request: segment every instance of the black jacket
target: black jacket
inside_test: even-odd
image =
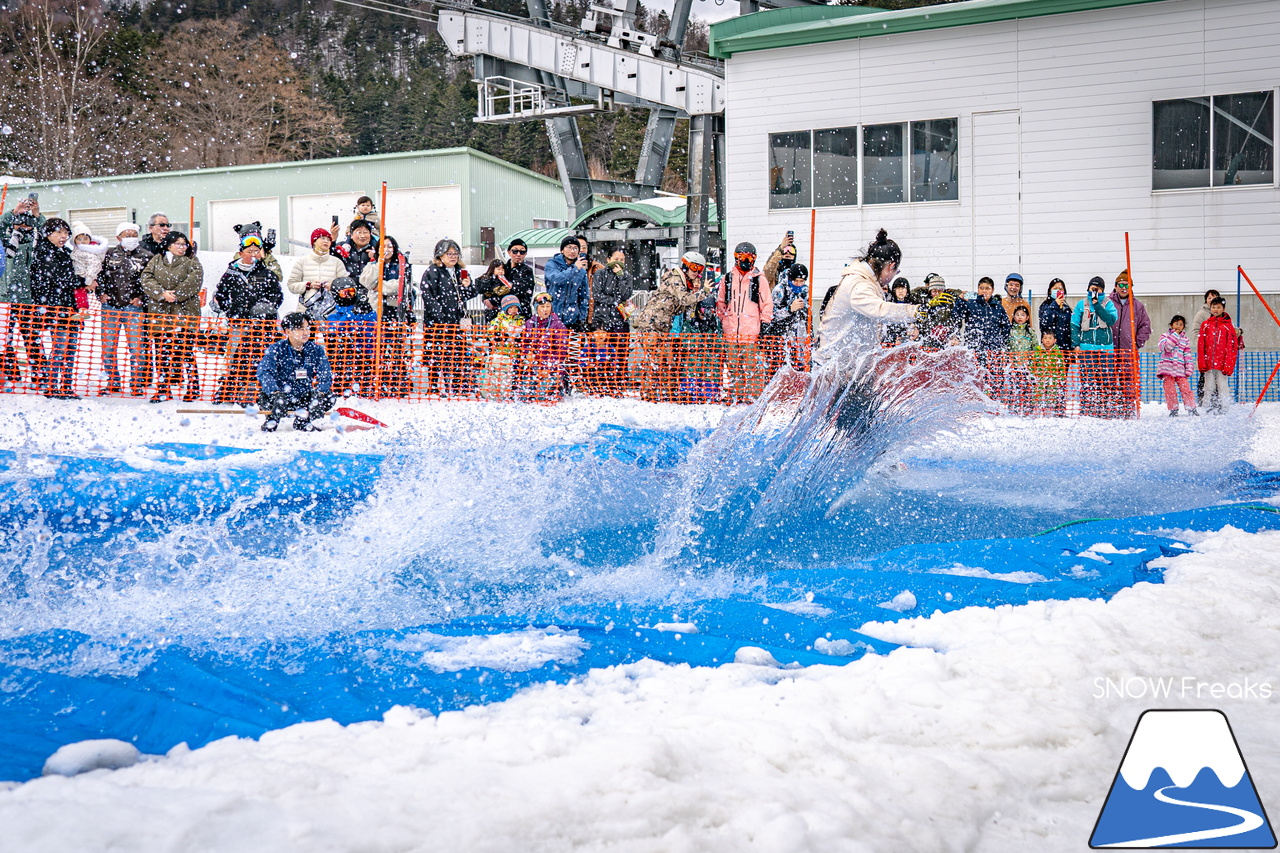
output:
[[[421,282],[424,316],[423,320],[424,326],[439,324],[457,325],[465,315],[465,303],[478,293],[477,285],[471,281],[468,273],[460,267],[455,267],[452,274],[447,267],[431,263],[427,267]]]
[[[528,263],[510,263],[507,269],[507,280],[512,284],[512,291],[520,301],[521,314],[527,318],[532,316],[532,300],[536,282],[533,268]]]
[[[31,290],[33,303],[38,305],[57,306],[75,309],[75,289],[83,284],[82,280],[76,275],[70,249],[57,247],[45,237],[39,237],[32,252],[31,273]]]
[[[634,289],[632,277],[624,271],[620,274],[607,267],[597,271],[593,278],[591,298],[592,302],[590,330],[618,328],[626,323],[625,319],[617,310],[618,305],[630,298]]]
[[[1055,335],[1058,348],[1065,350],[1070,350],[1074,348],[1072,340],[1071,327],[1073,309],[1070,304],[1060,308],[1054,300],[1048,299],[1040,305],[1038,310],[1039,328],[1041,334],[1047,331],[1052,331]]]
[[[106,308],[120,309],[132,306],[132,299],[140,299],[145,306],[146,296],[141,284],[141,275],[152,255],[140,246],[130,252],[119,246],[112,247],[105,253],[103,267],[98,277],[99,287],[99,297]]]
[[[993,295],[988,302],[980,298],[973,300],[962,300],[956,303],[957,312],[964,321],[964,339],[966,346],[977,351],[1000,350],[1008,350],[1011,322],[998,296]]]
[[[365,249],[358,249],[348,237],[340,242],[330,252],[342,261],[347,270],[349,276],[358,280],[366,265],[371,262],[375,263],[378,256],[378,240],[374,237]],[[369,249],[373,249],[372,256],[373,260],[370,259]]]
[[[274,312],[284,301],[279,278],[261,262],[257,262],[250,271],[245,272],[233,261],[218,283],[214,297],[214,305],[231,319],[261,319],[267,316],[266,305],[262,306],[255,316],[254,306],[262,303],[269,304],[273,310],[270,316],[274,316]]]

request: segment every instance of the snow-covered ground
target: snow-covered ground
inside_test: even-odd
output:
[[[410,708],[393,708],[381,722],[300,724],[253,740],[225,739],[194,751],[182,747],[123,769],[47,777],[0,790],[0,850],[45,851],[820,851],[1083,851],[1138,715],[1147,708],[1221,708],[1228,716],[1265,806],[1280,790],[1280,532],[1249,534],[1229,529],[1180,533],[1195,552],[1162,560],[1165,584],[1137,584],[1106,601],[1076,600],[966,610],[860,627],[865,633],[912,647],[838,666],[789,669],[735,663],[712,669],[644,663],[600,670],[570,684],[533,687],[505,702],[432,717]],[[724,410],[581,399],[550,408],[466,403],[359,405],[393,429],[264,435],[246,415],[179,414],[180,405],[0,397],[0,447],[55,452],[94,448],[115,451],[160,441],[374,453],[411,437],[428,449],[434,437],[465,435],[543,446],[585,440],[602,422],[665,428],[714,426]],[[1269,469],[1280,468],[1280,406],[1264,406],[1251,422],[1244,406],[1224,418],[1172,419],[1150,406],[1138,422],[976,420],[913,449],[965,448],[1016,464],[1117,446],[1145,454],[1216,453]],[[1170,696],[1141,695],[1148,678],[1173,684]]]

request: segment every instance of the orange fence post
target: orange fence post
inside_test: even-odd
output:
[[[1136,319],[1133,303],[1134,299],[1135,283],[1130,252],[1130,233],[1125,231],[1126,270],[1129,280],[1128,296],[1129,306],[1129,320],[1132,349],[1131,367],[1134,385],[1134,409],[1135,417],[1140,416],[1141,406],[1141,388],[1140,361],[1136,336]]]
[[[807,319],[808,337],[812,340],[814,319],[813,312],[813,296],[816,279],[814,268],[816,233],[816,207],[811,212],[810,262],[809,267],[809,291]]]
[[[4,207],[7,196],[8,185],[9,184],[5,183],[2,190],[0,190],[0,214],[4,213]]]
[[[379,396],[382,385],[382,331],[383,309],[382,281],[385,264],[385,252],[387,205],[387,182],[383,181],[381,185],[380,231],[379,240],[376,291],[376,320],[374,350],[374,368],[375,396]]]
[[[1249,285],[1273,320],[1280,326],[1280,319],[1242,267],[1238,266],[1237,271]],[[1278,360],[1255,403],[1254,412],[1263,400],[1278,371],[1280,371],[1280,362]]]

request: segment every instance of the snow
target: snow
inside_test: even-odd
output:
[[[1280,532],[1247,533],[1229,529],[1178,531],[1194,552],[1159,560],[1166,582],[1125,588],[1108,601],[1071,600],[920,615],[861,626],[863,633],[910,647],[832,667],[781,668],[766,650],[744,646],[731,664],[711,669],[646,662],[600,670],[568,684],[529,688],[505,702],[433,716],[410,708],[391,709],[382,720],[345,726],[323,720],[271,732],[256,740],[229,738],[107,772],[49,776],[0,789],[3,848],[27,851],[494,851],[961,851],[1082,851],[1139,716],[1148,707],[1223,709],[1265,802],[1280,786],[1280,672]],[[724,410],[582,400],[546,408],[460,403],[407,406],[382,401],[357,405],[393,426],[393,431],[263,435],[246,416],[179,415],[174,404],[147,406],[125,401],[56,402],[0,396],[0,446],[43,451],[132,448],[160,440],[271,448],[281,459],[297,448],[374,453],[408,436],[428,447],[432,437],[466,429],[482,440],[511,440],[536,446],[584,440],[600,423],[630,423],[658,428],[714,426]],[[1144,435],[1171,452],[1185,452],[1188,426],[1155,414],[1133,423],[975,421],[934,442],[1031,462]],[[573,633],[529,630],[513,638],[412,637],[428,665],[447,669],[457,653],[473,661],[476,642],[496,665],[516,667],[575,654]],[[1280,468],[1280,407],[1264,406],[1252,422],[1243,408],[1215,424],[1223,438],[1219,464],[1239,458],[1264,468]],[[1174,690],[1158,698],[1107,689],[1135,678],[1173,678]],[[1199,684],[1268,684],[1267,691],[1233,690],[1211,700]],[[91,769],[93,746],[64,747],[72,770]],[[814,647],[838,657],[854,650],[821,641]],[[1100,541],[1092,556],[1118,553]]]
[[[131,744],[115,739],[93,739],[62,746],[48,759],[43,770],[43,775],[73,776],[99,769],[114,770],[132,766],[140,760],[139,750]]]

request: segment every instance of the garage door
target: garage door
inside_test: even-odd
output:
[[[421,264],[427,260],[436,241],[446,236],[465,244],[462,233],[461,186],[445,186],[397,189],[389,190],[386,210],[388,233],[395,237],[403,250],[411,252],[414,260]],[[333,215],[338,215],[343,234],[352,219],[356,199],[369,193],[365,191],[295,196],[289,198],[290,238],[306,245],[311,231],[318,227],[329,227]]]
[[[124,207],[110,207],[108,208],[80,209],[72,209],[68,211],[68,221],[72,223],[79,221],[83,223],[94,236],[107,239],[109,243],[114,243],[115,231],[118,224],[128,220],[128,209]]]
[[[215,200],[209,202],[210,222],[211,229],[207,239],[211,241],[213,251],[231,253],[238,249],[238,238],[233,226],[256,221],[261,222],[264,232],[268,229],[279,229],[279,197],[261,197],[245,199]]]

